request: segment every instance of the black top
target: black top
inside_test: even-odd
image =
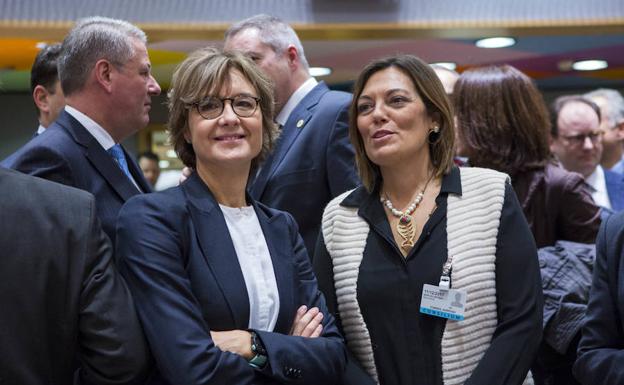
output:
[[[383,206],[379,200],[379,183],[371,195],[361,186],[343,200],[342,206],[359,207],[358,213],[370,226],[357,283],[357,296],[363,317],[370,333],[379,380],[382,385],[407,384],[442,385],[441,341],[446,319],[419,313],[422,288],[425,283],[438,285],[443,265],[447,257],[447,242],[446,219],[448,194],[462,194],[459,169],[454,168],[443,178],[440,192],[436,200],[437,208],[425,225],[419,239],[405,259],[394,240]],[[496,276],[497,308],[499,323],[490,347],[466,384],[494,384],[509,385],[522,383],[532,362],[541,337],[542,303],[540,274],[535,244],[513,189],[507,183],[496,248]],[[338,316],[331,260],[321,236],[317,245],[314,263],[320,288],[325,293],[329,310]]]

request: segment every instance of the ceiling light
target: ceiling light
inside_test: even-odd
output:
[[[516,44],[516,39],[509,37],[492,37],[490,38],[486,38],[476,41],[475,44],[477,47],[484,48],[500,48],[512,46]]]
[[[50,44],[46,42],[37,42],[36,45],[35,45],[37,49],[41,50],[45,48]]]
[[[309,74],[314,77],[326,76],[332,73],[331,69],[327,67],[310,67],[309,70]]]
[[[167,160],[161,160],[157,163],[159,163],[159,168],[164,169],[165,169],[169,168],[170,164],[171,163]]]
[[[583,60],[572,63],[572,69],[579,71],[590,71],[603,69],[608,67],[607,61],[603,60]]]
[[[456,70],[457,66],[458,65],[454,62],[434,62],[436,63],[431,63],[431,65],[442,67],[452,71]]]

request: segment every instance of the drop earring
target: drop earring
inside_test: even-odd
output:
[[[431,145],[437,143],[440,137],[440,127],[438,124],[434,124],[430,130],[429,129],[428,141]]]

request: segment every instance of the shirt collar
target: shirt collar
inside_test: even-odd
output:
[[[311,77],[303,83],[290,97],[275,119],[276,122],[282,126],[284,126],[288,120],[289,117],[292,112],[301,101],[318,83],[315,78]]]
[[[85,128],[96,140],[106,151],[115,145],[115,142],[108,132],[102,127],[88,116],[74,108],[66,104],[65,110],[73,117],[85,127]]]
[[[592,198],[593,198],[595,203],[599,206],[611,209],[612,207],[608,193],[604,169],[599,165],[594,171],[586,180],[587,184],[589,184],[591,191]]]
[[[43,133],[46,129],[45,127],[40,124],[39,125],[37,131],[36,130],[37,135],[39,135]]]
[[[587,183],[592,189],[592,191],[598,192],[602,192],[606,191],[606,184],[604,172],[603,168],[599,164],[592,174],[591,174],[585,179]]]

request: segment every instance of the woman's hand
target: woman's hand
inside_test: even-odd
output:
[[[323,328],[322,324],[323,314],[316,306],[308,310],[306,306],[302,305],[297,311],[291,328],[290,335],[314,338],[318,337],[321,335]]]
[[[211,337],[215,345],[222,351],[227,351],[241,356],[247,360],[250,360],[255,356],[251,350],[251,333],[245,330],[232,330],[230,331],[210,331]]]
[[[179,180],[179,184],[181,184],[185,181],[190,177],[194,170],[192,168],[188,167],[184,167],[181,172]]]

